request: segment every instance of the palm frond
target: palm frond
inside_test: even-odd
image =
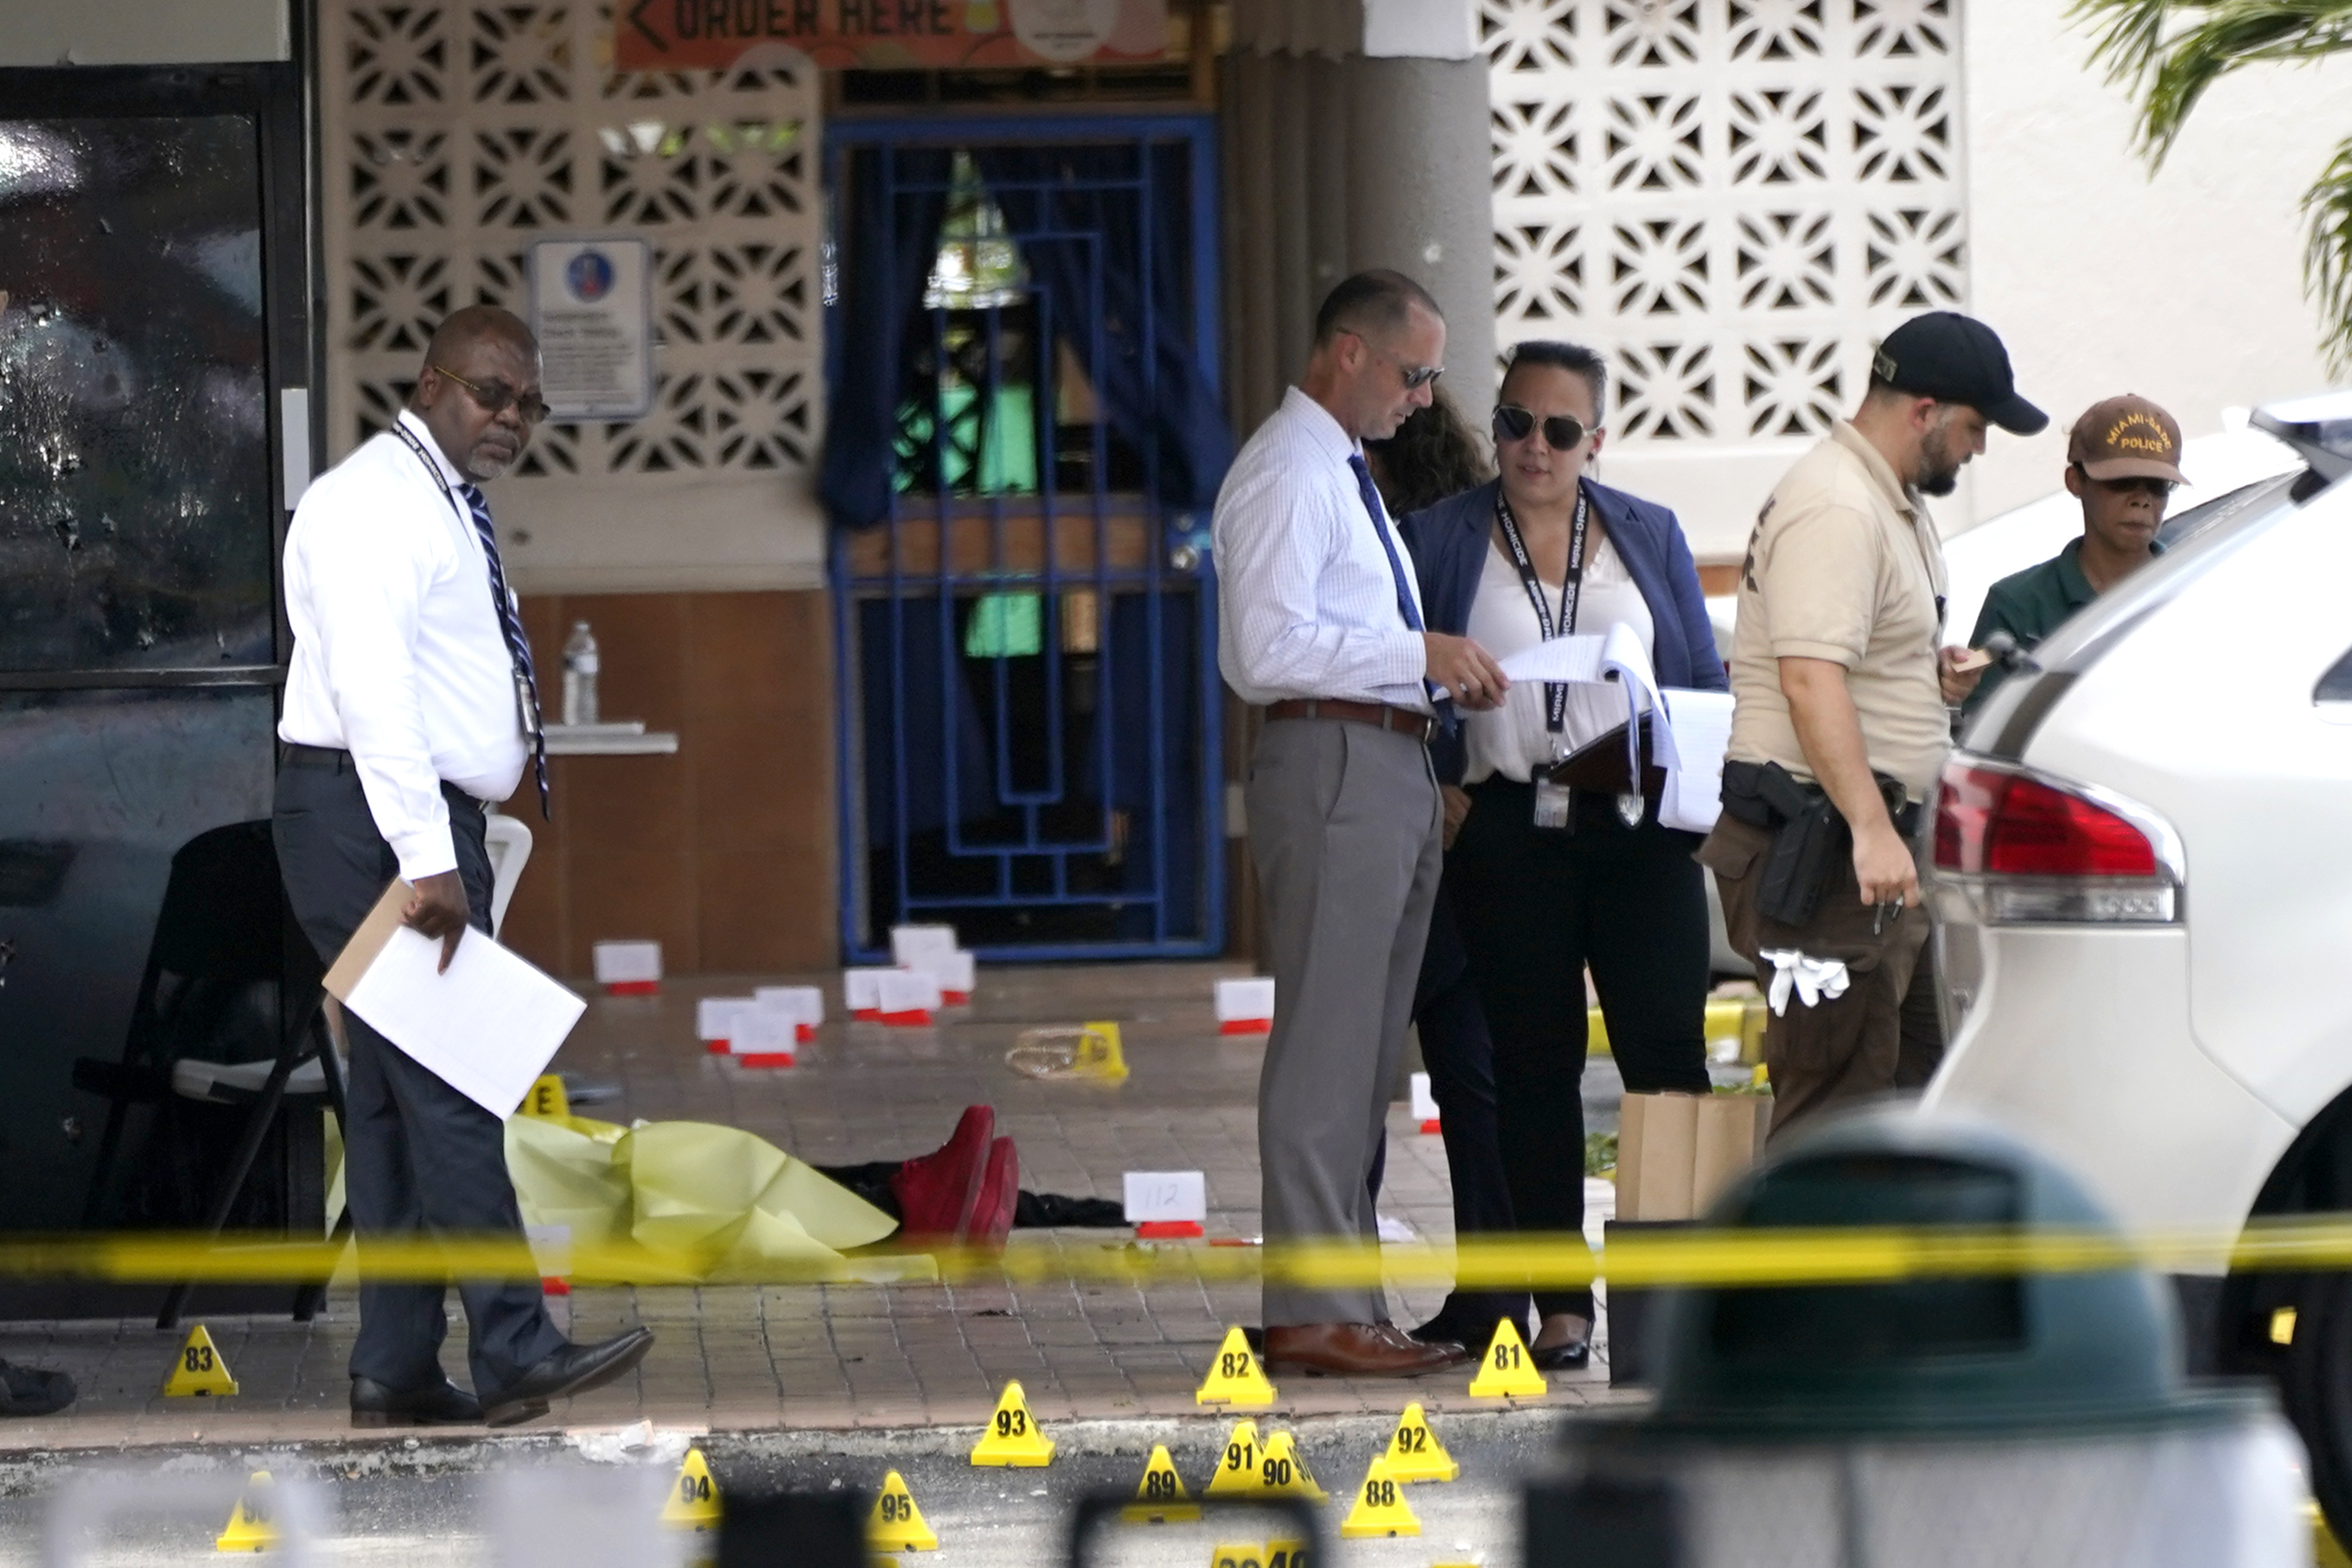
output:
[[[2108,82],[2126,87],[2139,102],[2135,138],[2152,165],[2159,166],[2205,90],[2221,77],[2248,64],[2309,60],[2352,47],[2352,0],[2074,0],[2069,15],[2094,32],[2093,61],[2105,67]]]
[[[2304,196],[2300,207],[2307,225],[2305,268],[2305,292],[2318,306],[2326,330],[2322,342],[2332,370],[2339,374],[2352,369],[2352,137],[2339,143],[2329,164]]]

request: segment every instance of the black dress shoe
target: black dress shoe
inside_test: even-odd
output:
[[[550,1401],[587,1392],[625,1374],[644,1358],[655,1339],[650,1330],[641,1328],[593,1345],[566,1344],[548,1355],[504,1389],[483,1402],[486,1419],[491,1426],[510,1426],[546,1414]]]
[[[1559,1345],[1529,1349],[1529,1358],[1536,1369],[1542,1372],[1583,1370],[1589,1363],[1591,1350],[1590,1330],[1582,1335]]]
[[[354,1427],[477,1424],[484,1420],[483,1407],[474,1395],[442,1379],[409,1391],[396,1391],[370,1378],[354,1376],[352,1381],[351,1400],[352,1423]]]

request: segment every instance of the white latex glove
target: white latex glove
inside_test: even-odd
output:
[[[1851,982],[1844,962],[1809,956],[1795,949],[1763,950],[1759,957],[1773,964],[1775,972],[1768,992],[1769,1005],[1776,1016],[1783,1015],[1790,993],[1793,988],[1802,1005],[1812,1007],[1822,999],[1833,999],[1844,994]]]

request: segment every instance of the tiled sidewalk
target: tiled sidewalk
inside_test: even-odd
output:
[[[578,1078],[619,1085],[621,1099],[581,1110],[611,1121],[691,1119],[740,1126],[820,1165],[905,1157],[937,1146],[967,1103],[992,1103],[1000,1133],[1018,1140],[1024,1188],[1118,1198],[1128,1169],[1200,1169],[1207,1173],[1212,1237],[1257,1234],[1255,1096],[1262,1040],[1218,1037],[1211,1010],[1212,964],[1129,964],[983,970],[976,1000],[927,1030],[845,1024],[835,1017],[791,1070],[751,1070],[705,1054],[693,1033],[696,997],[744,993],[752,982],[673,982],[659,998],[598,998],[556,1064]],[[594,1339],[642,1321],[657,1331],[657,1345],[635,1377],[558,1408],[551,1421],[576,1428],[636,1422],[709,1429],[884,1427],[982,1423],[1005,1380],[1019,1377],[1042,1420],[1193,1415],[1193,1390],[1227,1325],[1256,1321],[1255,1285],[1151,1287],[1068,1282],[1046,1286],[747,1287],[579,1290],[555,1304],[577,1339]],[[216,1404],[159,1397],[177,1339],[143,1321],[0,1325],[0,1357],[68,1370],[82,1384],[82,1401],[59,1417],[0,1422],[0,1451],[177,1443],[267,1444],[349,1437],[345,1361],[355,1327],[355,1298],[339,1292],[310,1325],[261,1316],[207,1321],[243,1391]],[[1003,1054],[1024,1026],[1118,1019],[1132,1076],[1122,1085],[1038,1082],[1005,1068]],[[1402,1105],[1394,1109],[1382,1209],[1433,1239],[1451,1234],[1446,1180],[1439,1140],[1418,1134]],[[1409,1384],[1289,1378],[1279,1388],[1287,1415],[1388,1411],[1414,1397],[1435,1408],[1467,1406],[1467,1370]],[[1552,1403],[1566,1405],[1612,1398],[1597,1363],[1593,1373],[1553,1380]],[[1434,1310],[1442,1291],[1391,1290],[1391,1310],[1408,1325]],[[464,1324],[454,1300],[444,1365],[464,1382]],[[1118,1231],[1065,1231],[1061,1245],[1089,1247],[1124,1239]]]

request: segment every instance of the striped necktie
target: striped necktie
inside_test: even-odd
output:
[[[523,684],[530,710],[530,738],[532,743],[534,773],[544,820],[551,820],[549,781],[540,700],[531,652],[503,574],[494,526],[484,491],[471,483],[457,487],[467,505],[487,560],[489,584],[498,622],[514,668]]]

